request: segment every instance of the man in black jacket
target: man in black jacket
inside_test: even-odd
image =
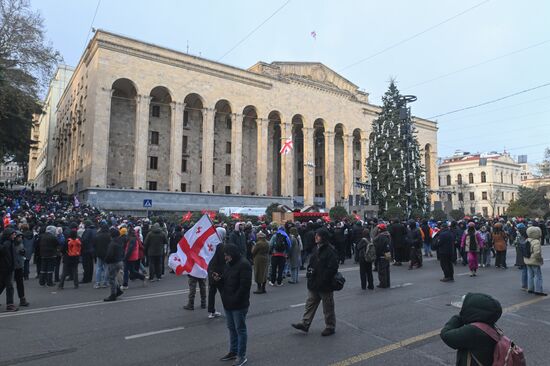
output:
[[[378,233],[373,240],[374,245],[376,250],[376,259],[378,270],[378,275],[379,283],[376,287],[383,288],[390,288],[390,267],[388,258],[391,248],[392,238],[385,224],[381,223],[376,226]]]
[[[338,256],[335,250],[329,242],[329,232],[325,229],[318,229],[315,235],[316,248],[311,256],[307,271],[307,277],[308,297],[306,301],[305,310],[302,322],[293,324],[292,327],[301,331],[308,332],[316,311],[322,300],[326,327],[321,334],[326,337],[335,333],[336,319],[335,315],[333,291],[332,285],[333,279],[338,270]]]
[[[91,220],[85,220],[85,230],[82,235],[81,240],[82,246],[82,250],[81,254],[83,271],[83,277],[81,283],[87,283],[91,282],[93,277],[94,271],[94,250],[93,241],[95,237],[97,232],[96,228]]]
[[[17,311],[18,309],[14,304],[14,292],[13,281],[15,258],[14,244],[16,233],[12,228],[6,228],[3,232],[0,241],[0,294],[6,289],[6,311]]]
[[[220,239],[221,243],[217,245],[214,255],[208,265],[208,318],[213,319],[221,316],[221,313],[216,311],[215,306],[215,298],[216,292],[220,291],[221,295],[221,288],[219,283],[214,280],[213,276],[214,272],[219,274],[223,272],[225,265],[224,251],[225,245],[225,239],[226,233],[225,229],[218,227],[216,230]]]
[[[440,280],[443,282],[449,282],[454,281],[453,254],[455,250],[454,247],[454,234],[450,231],[447,223],[443,222],[441,225],[441,230],[437,233],[438,238],[437,243],[437,253],[440,261],[440,265],[443,271],[444,277]]]
[[[240,249],[233,245],[229,244],[224,246],[224,254],[226,265],[223,274],[212,272],[213,279],[220,285],[222,301],[224,307],[228,329],[230,334],[230,346],[229,353],[220,359],[223,361],[236,360],[233,366],[243,366],[247,361],[246,357],[247,337],[246,316],[248,311],[249,305],[250,290],[252,281],[252,269],[250,263],[245,257],[241,255]]]
[[[96,257],[96,264],[95,283],[94,288],[108,287],[107,276],[107,271],[105,261],[105,257],[107,253],[107,249],[111,239],[109,232],[109,226],[105,223],[100,224],[100,230],[97,234],[93,239],[93,245]]]
[[[112,228],[110,231],[111,240],[107,249],[105,260],[107,267],[108,280],[110,285],[110,296],[104,299],[104,301],[115,301],[117,297],[123,294],[122,290],[120,288],[121,283],[119,274],[123,267],[124,250],[123,245],[123,239],[119,236],[119,232],[116,228]]]

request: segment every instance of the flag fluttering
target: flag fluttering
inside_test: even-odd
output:
[[[312,37],[313,38],[316,40],[317,35],[316,31],[311,31],[310,34]]]
[[[182,223],[185,222],[190,221],[192,217],[192,214],[189,210],[187,213],[182,216]]]
[[[288,154],[292,151],[293,147],[293,143],[292,138],[287,138],[285,142],[281,148],[279,153],[280,155],[284,155]]]
[[[74,197],[74,207],[77,208],[80,206],[80,203],[76,195]]]
[[[208,265],[215,253],[216,248],[220,243],[220,239],[213,224],[206,213],[190,230],[188,230],[178,244],[177,248],[177,252],[170,255],[168,263],[170,268],[174,270],[177,275],[188,274],[198,278],[207,278],[207,273]]]

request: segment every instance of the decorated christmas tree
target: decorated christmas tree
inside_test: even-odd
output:
[[[392,79],[388,90],[383,97],[383,106],[378,118],[373,121],[367,164],[370,180],[372,201],[379,206],[380,213],[402,211],[403,216],[410,217],[413,212],[425,212],[427,205],[427,192],[420,152],[415,129],[410,117],[410,112],[406,106],[406,98],[401,95]]]

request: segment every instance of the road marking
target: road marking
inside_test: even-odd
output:
[[[305,303],[299,303],[301,304],[296,304],[288,306],[291,308],[295,308],[303,306],[305,306]]]
[[[472,273],[470,272],[463,272],[465,273],[461,273],[454,275],[457,276],[464,276],[469,275]]]
[[[118,303],[151,299],[169,296],[181,295],[190,292],[186,289],[184,290],[180,290],[170,291],[126,297],[113,302],[106,302],[102,300],[71,304],[53,306],[9,313],[0,314],[0,319],[4,318],[28,315],[47,313],[51,312],[83,308],[95,306],[111,305]]]
[[[150,336],[155,335],[173,332],[178,331],[186,329],[182,326],[174,328],[161,330],[157,331],[153,331],[124,337],[125,340],[129,340],[141,338]]]
[[[437,329],[429,332],[394,343],[365,353],[360,354],[338,362],[330,364],[330,366],[347,366],[359,363],[375,357],[419,342],[439,335],[441,330]],[[503,309],[503,313],[507,313],[516,311],[523,307],[548,299],[548,297],[539,297],[520,303],[508,307]]]
[[[406,287],[413,285],[413,283],[405,283],[396,285],[389,287],[392,289]]]

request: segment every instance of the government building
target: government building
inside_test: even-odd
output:
[[[318,205],[328,208],[357,200],[366,193],[355,182],[368,182],[366,166],[371,125],[381,108],[370,103],[369,94],[319,62],[259,62],[245,70],[104,31],[97,30],[88,45],[59,100],[52,143],[54,148],[50,188],[74,194],[94,203],[94,197],[110,195],[103,204],[107,209],[110,202],[128,200],[140,201],[142,197],[155,197],[161,210],[196,208],[190,202],[200,202],[212,207],[232,204],[238,195],[240,205],[265,205],[273,201],[302,205]],[[414,121],[426,171],[426,179],[431,189],[437,189],[437,126],[435,122],[415,117]],[[288,154],[280,154],[281,147],[291,142],[293,147]]]
[[[507,153],[474,154],[457,152],[452,157],[445,159],[439,167],[439,185],[441,192],[445,192],[442,200],[444,206],[449,209],[459,209],[470,215],[480,214],[487,218],[499,216],[505,214],[510,202],[516,199],[521,181],[521,166]]]

